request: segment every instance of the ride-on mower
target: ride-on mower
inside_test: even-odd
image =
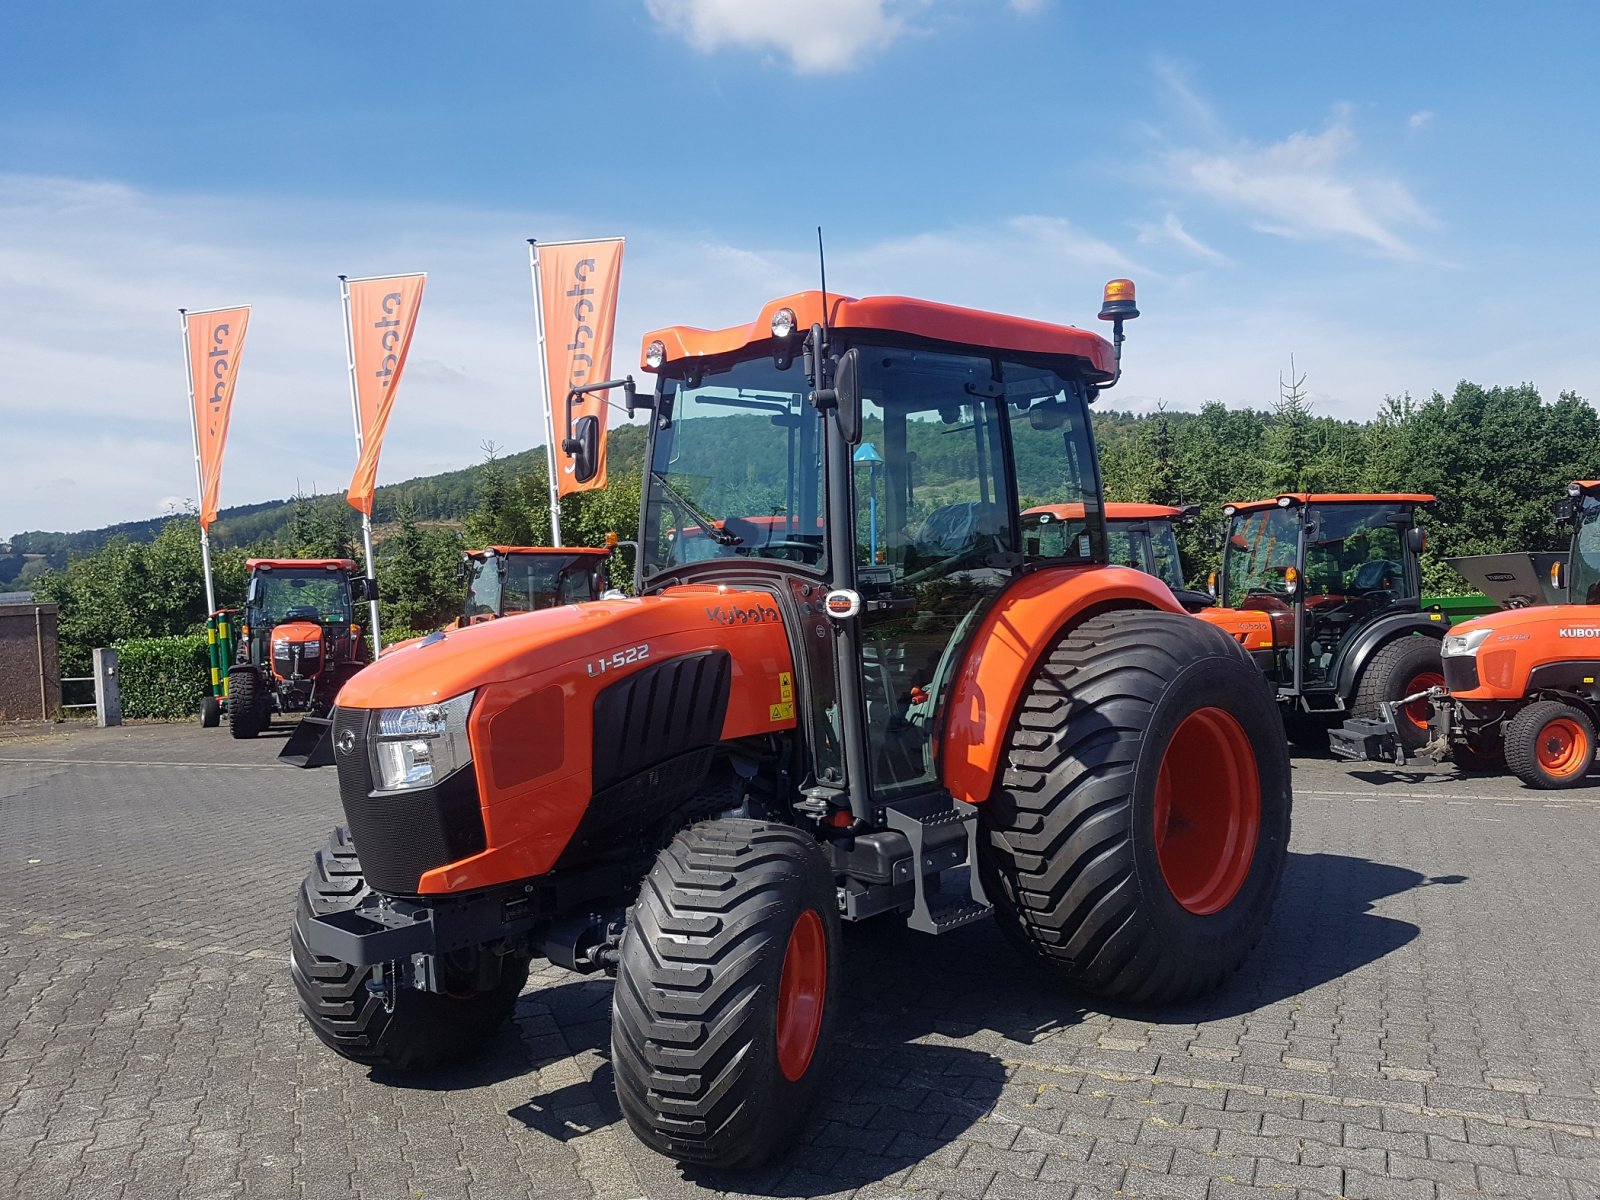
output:
[[[1148,1005],[1211,989],[1240,965],[1263,931],[1284,868],[1291,806],[1288,758],[1271,694],[1232,638],[1184,613],[1158,579],[1110,566],[1088,402],[1118,379],[1122,321],[1137,315],[1131,283],[1112,282],[1101,316],[1115,322],[1115,342],[1078,329],[895,297],[852,299],[806,292],[769,303],[752,324],[714,331],[672,327],[646,336],[643,364],[657,375],[653,397],[627,396],[650,412],[636,598],[599,600],[466,627],[374,664],[348,684],[332,717],[345,818],[304,879],[292,932],[293,971],[303,1011],[319,1038],[350,1060],[398,1071],[451,1061],[483,1047],[512,1011],[533,957],[614,977],[611,1060],[621,1112],[641,1140],[682,1161],[741,1168],[767,1160],[802,1130],[840,1016],[841,924],[900,915],[913,930],[941,935],[989,916],[1023,953],[1085,993]],[[1022,536],[1019,497],[1086,506],[1086,533],[1063,546],[1033,546]],[[591,476],[598,431],[583,424],[562,446],[579,480]],[[704,536],[714,552],[681,555]]]
[[[1229,525],[1218,587],[1219,606],[1202,610],[1198,616],[1231,634],[1253,657],[1276,690],[1289,740],[1311,749],[1327,745],[1330,729],[1350,716],[1376,718],[1382,708],[1443,682],[1439,644],[1449,624],[1440,612],[1424,612],[1420,602],[1420,554],[1426,541],[1416,513],[1435,498],[1421,494],[1299,494],[1224,506]],[[1415,699],[1401,707],[1397,737],[1410,750],[1427,741],[1428,703]]]
[[[1108,562],[1139,569],[1165,582],[1186,611],[1196,612],[1215,603],[1213,595],[1187,587],[1176,537],[1176,525],[1194,522],[1199,505],[1174,506],[1149,503],[1108,501],[1104,504]],[[1062,543],[1085,535],[1086,519],[1083,504],[1034,506],[1021,513],[1024,543],[1038,542],[1029,552],[1037,553],[1047,542],[1058,548]]]
[[[1482,584],[1510,583],[1513,595],[1533,602],[1457,624],[1443,641],[1443,685],[1432,690],[1431,742],[1423,751],[1438,758],[1451,757],[1460,768],[1471,771],[1507,768],[1531,788],[1562,789],[1582,785],[1594,764],[1600,717],[1600,544],[1600,481],[1574,481],[1556,509],[1558,519],[1573,523],[1569,555],[1550,564],[1547,590],[1514,583],[1509,561],[1519,556],[1480,556],[1500,560],[1489,567]],[[1347,722],[1338,747],[1347,758],[1404,760],[1394,750],[1394,721]],[[1472,577],[1475,559],[1450,560]],[[1540,603],[1549,596],[1564,598],[1565,604]]]
[[[228,715],[232,737],[253,738],[268,727],[274,713],[306,714],[279,756],[290,765],[311,766],[331,762],[331,750],[322,743],[329,725],[325,718],[341,688],[370,658],[353,614],[353,604],[374,595],[371,581],[357,574],[357,565],[349,559],[250,559],[245,610],[240,621],[235,663],[228,669]]]

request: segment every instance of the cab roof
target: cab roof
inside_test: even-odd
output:
[[[1286,497],[1298,505],[1315,504],[1319,505],[1368,503],[1427,504],[1434,503],[1436,496],[1429,494],[1407,493],[1383,493],[1367,494],[1345,493],[1283,493],[1276,497],[1244,502],[1231,502],[1226,506],[1237,512],[1246,512],[1279,506],[1279,500]]]
[[[1104,506],[1106,519],[1111,520],[1143,520],[1184,517],[1193,506],[1188,507],[1139,502],[1106,502]],[[1084,505],[1079,503],[1034,506],[1023,511],[1022,516],[1047,513],[1059,519],[1073,519],[1084,517]]]
[[[956,344],[1052,356],[1072,356],[1086,361],[1094,381],[1109,382],[1117,376],[1116,356],[1111,343],[1100,335],[1077,328],[898,296],[856,298],[829,294],[827,324],[836,329],[887,331]],[[663,342],[667,362],[728,354],[773,340],[772,317],[786,307],[795,313],[795,331],[788,340],[798,349],[810,325],[823,321],[823,294],[819,291],[806,291],[768,302],[752,323],[712,331],[688,326],[667,327],[645,334],[641,345],[641,366],[652,371],[644,356],[653,340]]]
[[[464,554],[470,557],[482,557],[491,552],[501,556],[532,555],[564,556],[579,555],[605,556],[611,554],[608,549],[596,547],[580,546],[558,547],[534,546],[493,545],[485,548],[465,551]]]
[[[248,559],[246,564],[248,572],[263,568],[271,570],[292,569],[315,570],[319,569],[336,570],[352,573],[357,570],[357,564],[351,559]]]

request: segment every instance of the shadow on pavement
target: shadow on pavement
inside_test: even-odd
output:
[[[775,1197],[798,1197],[865,1186],[925,1160],[994,1109],[1008,1076],[999,1052],[947,1043],[970,1038],[1036,1044],[1081,1023],[1086,1014],[1112,1011],[1070,991],[1017,954],[988,922],[934,940],[887,920],[845,930],[844,997],[833,1068],[809,1127],[793,1151],[761,1171],[732,1173],[682,1166],[683,1179],[707,1187]],[[1383,957],[1419,936],[1417,926],[1372,911],[1377,901],[1418,888],[1463,883],[1465,876],[1426,877],[1415,870],[1344,855],[1290,853],[1280,900],[1262,944],[1228,985],[1206,998],[1160,1009],[1114,1011],[1158,1023],[1193,1023],[1237,1016],[1341,977]],[[477,1063],[404,1081],[404,1086],[453,1090],[499,1083],[584,1052],[608,1053],[611,984],[607,979],[573,979],[524,994],[514,1023]],[[608,1061],[587,1079],[533,1096],[507,1113],[529,1129],[563,1142],[621,1122]]]

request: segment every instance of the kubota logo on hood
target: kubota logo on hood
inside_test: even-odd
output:
[[[1562,638],[1600,638],[1600,627],[1578,627],[1576,628],[1563,628],[1558,631],[1558,636]]]

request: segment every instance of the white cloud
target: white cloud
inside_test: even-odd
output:
[[[776,51],[787,57],[795,70],[804,74],[851,70],[865,57],[886,47],[906,30],[906,12],[923,6],[912,0],[807,0],[803,4],[774,0],[645,0],[649,13],[657,22],[704,53],[729,48]]]
[[[1139,244],[1150,245],[1173,244],[1181,247],[1196,257],[1218,265],[1230,265],[1232,261],[1228,257],[1200,240],[1190,233],[1175,214],[1168,213],[1159,225],[1147,223],[1136,226]]]
[[[1221,148],[1183,148],[1166,151],[1160,167],[1167,183],[1249,219],[1256,230],[1291,239],[1356,241],[1392,258],[1409,259],[1419,256],[1401,230],[1433,228],[1435,221],[1399,179],[1361,170],[1352,163],[1359,146],[1346,110],[1340,109],[1321,133],[1297,132],[1272,145],[1260,146],[1239,142]]]
[[[1421,110],[1412,114],[1408,120],[1408,128],[1414,131],[1425,127],[1433,121],[1435,114],[1430,110]]]

